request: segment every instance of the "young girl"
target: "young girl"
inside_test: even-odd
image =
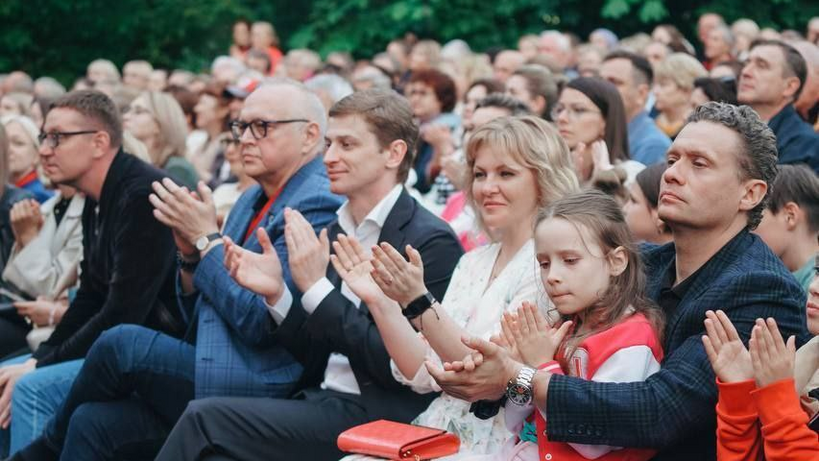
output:
[[[515,314],[507,314],[502,321],[502,333],[493,340],[508,349],[512,355],[528,366],[596,381],[615,382],[641,381],[659,370],[662,357],[661,341],[662,315],[645,296],[645,276],[629,230],[619,206],[614,199],[599,191],[589,190],[558,199],[540,213],[535,229],[536,254],[545,290],[564,322],[553,327],[531,306],[525,305]],[[584,445],[549,441],[547,435],[547,423],[543,414],[531,405],[522,407],[508,400],[504,409],[507,426],[515,435],[498,454],[476,459],[510,460],[577,460],[590,459],[613,460],[647,460],[656,452],[651,450],[629,449],[598,445]]]

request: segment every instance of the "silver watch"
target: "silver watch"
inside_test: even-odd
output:
[[[507,385],[506,394],[508,399],[513,403],[520,406],[525,406],[532,402],[533,396],[533,388],[532,381],[536,372],[536,370],[530,367],[525,366],[520,369],[516,378],[510,379]]]
[[[212,234],[205,235],[198,238],[195,242],[195,248],[199,251],[204,251],[212,241],[213,241],[223,237],[220,233],[210,233]]]

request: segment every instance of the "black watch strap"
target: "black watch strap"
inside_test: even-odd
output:
[[[437,302],[434,296],[430,292],[426,292],[425,294],[417,298],[408,304],[402,311],[403,314],[409,321],[420,316],[427,310],[433,306],[433,304]]]

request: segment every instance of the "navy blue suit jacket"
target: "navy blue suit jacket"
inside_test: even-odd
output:
[[[300,297],[294,297],[294,302],[287,316],[275,332],[275,336],[304,366],[304,372],[295,390],[318,387],[322,382],[330,354],[334,352],[347,356],[361,391],[361,396],[345,395],[350,399],[356,400],[365,410],[370,419],[386,419],[409,422],[428,406],[435,394],[420,395],[395,380],[392,375],[389,355],[372,316],[364,302],[357,308],[341,292],[342,280],[330,264],[326,276],[335,287],[309,316],[300,303]],[[407,244],[418,250],[424,263],[424,278],[427,289],[438,299],[442,299],[456,265],[463,253],[459,241],[449,226],[420,205],[404,190],[386,220],[379,236],[379,242],[388,242],[403,255]],[[333,241],[341,230],[337,222],[330,226],[330,237]]]
[[[802,342],[806,340],[805,295],[796,281],[781,262],[757,236],[744,229],[712,257],[700,270],[674,312],[666,320],[664,343],[665,358],[661,370],[643,382],[629,383],[592,382],[561,375],[553,375],[548,388],[546,415],[550,440],[630,447],[649,447],[659,449],[656,460],[698,460],[715,459],[716,403],[718,394],[714,375],[701,341],[706,310],[723,309],[747,344],[755,318],[775,317],[783,336],[796,334]],[[652,299],[658,299],[664,277],[675,262],[675,248],[672,244],[647,248],[644,254],[649,280],[648,293]]]

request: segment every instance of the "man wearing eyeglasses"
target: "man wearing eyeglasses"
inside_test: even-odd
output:
[[[73,388],[41,437],[21,452],[19,459],[151,459],[190,400],[215,396],[288,397],[302,372],[302,366],[276,340],[272,333],[277,328],[265,305],[264,298],[236,284],[224,266],[223,235],[219,233],[211,192],[201,181],[195,194],[166,179],[154,182],[150,202],[155,217],[171,229],[179,254],[178,295],[189,329],[184,341],[138,326],[117,327],[105,333],[93,347]],[[244,171],[258,182],[241,195],[225,223],[224,236],[252,252],[262,252],[258,236],[266,233],[283,263],[282,281],[294,292],[298,292],[287,265],[288,257],[284,235],[284,208],[299,209],[316,233],[334,219],[342,198],[333,194],[321,158],[327,121],[323,106],[316,96],[298,82],[280,81],[257,88],[247,99],[238,121],[233,122],[231,132],[240,142]]]
[[[46,175],[55,183],[73,186],[87,196],[82,218],[84,251],[79,291],[52,335],[33,355],[17,359],[17,363],[0,368],[0,422],[5,430],[11,421],[11,452],[17,450],[39,435],[45,423],[62,401],[91,346],[104,330],[125,323],[141,324],[169,335],[181,336],[185,329],[177,304],[174,282],[176,261],[172,233],[153,217],[148,197],[152,182],[163,178],[163,173],[121,150],[122,128],[118,109],[106,95],[93,91],[79,91],[63,96],[54,103],[44,122],[40,151],[41,163]]]

